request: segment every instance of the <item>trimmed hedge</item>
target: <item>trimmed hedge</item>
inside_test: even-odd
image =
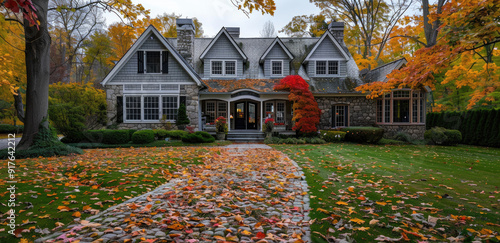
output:
[[[132,142],[135,144],[146,144],[155,141],[155,133],[151,130],[141,130],[133,133],[132,138]]]
[[[435,127],[431,129],[426,131],[424,135],[424,138],[434,144],[441,145],[455,145],[461,142],[462,140],[462,136],[459,130],[451,130],[440,127]]]
[[[335,131],[323,130],[319,132],[321,136],[326,142],[337,142],[344,141],[346,134],[346,132],[340,131]]]
[[[157,130],[153,130],[155,134],[155,137],[159,140],[163,140],[168,137],[172,139],[180,140],[183,136],[187,135],[188,133],[187,131],[179,130],[171,130],[171,131],[163,129],[155,129]]]
[[[0,133],[19,133],[23,132],[24,126],[22,125],[18,125],[16,126],[8,124],[0,124]]]
[[[108,144],[125,144],[129,142],[130,140],[129,131],[127,130],[104,130],[103,133],[103,143]]]
[[[194,133],[190,133],[186,135],[181,138],[183,142],[190,143],[211,143],[215,141],[215,139],[213,136],[206,132],[200,131],[198,131]]]
[[[426,127],[428,130],[434,127],[440,127],[453,130],[459,130],[462,136],[461,143],[465,144],[474,145],[496,147],[500,147],[500,122],[500,109],[492,109],[490,110],[476,110],[460,112],[453,112],[427,113]]]
[[[104,139],[104,131],[106,130],[86,130],[88,131],[84,131],[83,134],[85,138],[85,140],[90,142],[93,143],[103,143]],[[81,140],[80,142],[82,142]]]
[[[318,137],[311,137],[295,138],[289,137],[289,138],[269,137],[271,138],[266,138],[264,141],[265,144],[314,144],[322,144],[326,143],[326,141]]]
[[[347,127],[340,129],[345,132],[346,132],[345,139],[346,141],[360,143],[375,143],[379,142],[382,138],[385,131],[381,128],[373,127]]]

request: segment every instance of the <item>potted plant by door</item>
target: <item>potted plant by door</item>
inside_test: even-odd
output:
[[[225,118],[221,116],[215,120],[216,132],[216,136],[217,140],[225,140],[225,137],[228,132],[228,126]]]
[[[274,127],[274,119],[272,118],[266,118],[265,120],[263,129],[266,134],[266,138],[268,138],[272,136],[272,134]]]
[[[186,125],[190,123],[190,121],[187,115],[186,108],[187,107],[183,104],[181,104],[178,110],[176,124],[178,129],[181,130],[185,130],[186,126]]]

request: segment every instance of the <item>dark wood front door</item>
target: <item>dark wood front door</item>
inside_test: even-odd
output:
[[[257,103],[247,101],[243,102],[239,102],[235,104],[235,115],[236,113],[235,120],[235,129],[257,129],[257,123],[258,119],[257,114]]]

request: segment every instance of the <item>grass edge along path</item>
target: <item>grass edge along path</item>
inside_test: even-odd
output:
[[[324,145],[277,145],[271,146],[285,153],[302,167],[310,187],[311,207],[310,217],[315,221],[311,226],[313,243],[336,239],[356,240],[360,242],[387,241],[463,241],[482,240],[499,241],[500,222],[499,197],[500,149],[465,146],[452,147],[407,145],[399,146],[361,145],[345,143],[336,143]]]

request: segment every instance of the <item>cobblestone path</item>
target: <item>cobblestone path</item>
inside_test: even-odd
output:
[[[185,170],[176,172],[178,177],[150,192],[108,209],[96,215],[69,226],[64,230],[35,242],[65,242],[79,240],[80,243],[87,242],[214,242],[220,241],[245,242],[310,242],[309,216],[309,199],[307,185],[299,166],[285,155],[264,145],[253,145],[245,144],[211,149],[212,155],[204,158],[204,164],[186,167]]]

